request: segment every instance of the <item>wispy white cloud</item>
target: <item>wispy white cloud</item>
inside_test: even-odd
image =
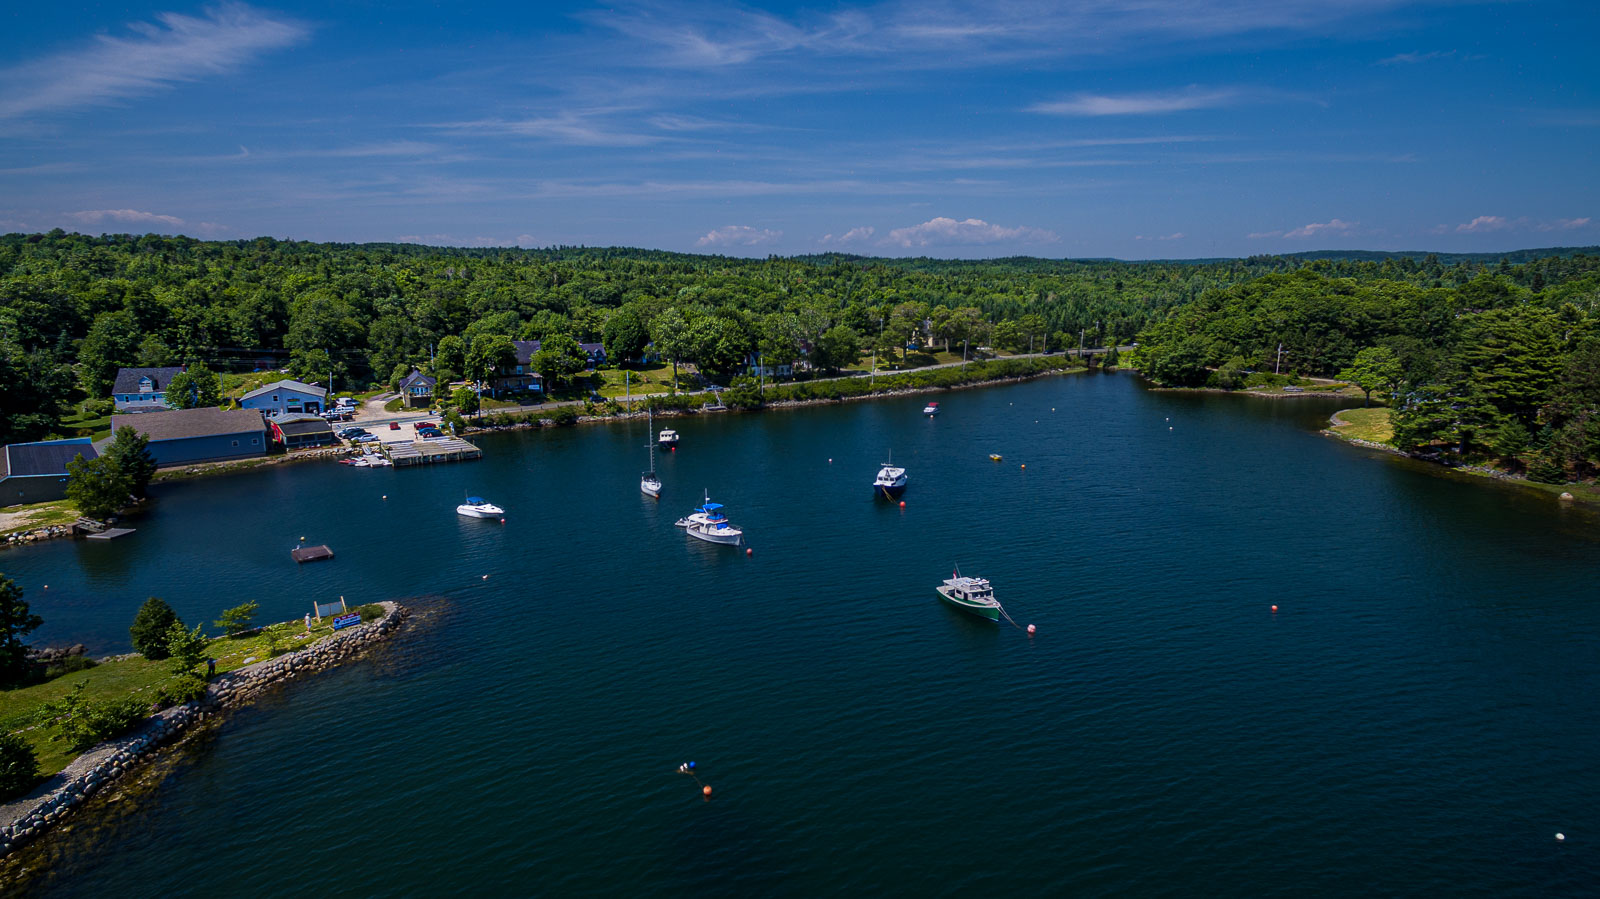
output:
[[[669,139],[661,135],[620,128],[608,118],[619,110],[608,108],[568,111],[522,119],[491,118],[440,124],[433,126],[450,132],[517,136],[576,146],[627,147],[645,146]]]
[[[1134,240],[1139,241],[1151,240],[1162,241],[1178,240],[1186,237],[1185,233],[1181,232],[1176,232],[1171,234],[1151,237],[1140,235],[1135,235]]]
[[[1049,243],[1059,241],[1059,236],[1052,231],[1024,226],[1008,227],[973,218],[958,221],[948,217],[936,217],[921,224],[891,230],[881,244],[906,248],[936,246],[964,246],[992,244],[1006,242],[1033,243]]]
[[[1160,114],[1223,107],[1237,104],[1245,99],[1246,93],[1236,88],[1204,88],[1191,86],[1177,91],[1112,95],[1080,93],[1062,100],[1037,103],[1026,108],[1027,112],[1064,116],[1107,116]]]
[[[1468,222],[1457,225],[1455,231],[1461,233],[1479,233],[1505,230],[1515,226],[1512,221],[1502,216],[1485,215],[1479,216]]]
[[[106,209],[104,210],[89,210],[67,213],[68,218],[90,224],[98,224],[109,221],[137,224],[179,226],[185,225],[184,219],[173,216],[131,209]]]
[[[1324,223],[1311,223],[1286,232],[1282,235],[1287,238],[1308,238],[1318,236],[1349,234],[1357,228],[1359,222],[1348,222],[1334,218]]]
[[[731,225],[715,229],[696,240],[695,245],[701,247],[744,247],[764,245],[776,242],[782,235],[782,231],[763,229],[740,225]]]
[[[395,238],[397,242],[444,247],[526,247],[542,245],[531,234],[520,234],[513,238],[478,236],[467,238],[445,233],[433,234],[411,234],[401,235]]]
[[[1272,230],[1274,231],[1254,232],[1247,234],[1247,239],[1260,239],[1275,238],[1283,236],[1282,230]]]
[[[199,17],[170,12],[158,14],[156,23],[136,22],[127,27],[133,33],[125,36],[97,35],[89,45],[25,62],[0,72],[0,119],[11,119],[41,113],[48,113],[139,96],[180,83],[235,70],[266,52],[299,43],[310,34],[307,25],[235,2],[212,7]]]
[[[1538,227],[1538,231],[1574,230],[1588,227],[1593,220],[1589,217],[1580,217],[1582,218],[1560,219],[1553,222],[1542,223]]]
[[[635,64],[708,69],[742,66],[791,57],[853,57],[899,68],[960,68],[1026,58],[1099,55],[1135,45],[1147,52],[1157,44],[1188,44],[1231,35],[1315,32],[1325,36],[1338,22],[1413,4],[1417,0],[1234,0],[1230,2],[1174,0],[1039,2],[1035,0],[945,0],[937,4],[889,0],[842,11],[803,11],[787,16],[740,6],[673,3],[666,0],[625,0],[581,17],[650,49],[631,57]]]
[[[819,243],[825,245],[841,245],[866,242],[877,232],[873,226],[859,226],[851,229],[837,236],[831,233],[825,235],[819,239]]]
[[[1455,50],[1447,51],[1409,52],[1397,54],[1378,61],[1377,65],[1386,66],[1407,65],[1449,58],[1457,55]]]

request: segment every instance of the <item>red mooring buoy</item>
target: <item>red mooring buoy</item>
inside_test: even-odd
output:
[[[1270,606],[1270,611],[1276,613],[1278,610],[1278,606],[1274,604]]]

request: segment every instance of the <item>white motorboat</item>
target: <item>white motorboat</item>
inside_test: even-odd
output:
[[[906,469],[892,465],[892,461],[886,461],[880,469],[873,484],[874,492],[887,497],[897,497],[903,493],[906,487],[908,479]]]
[[[742,530],[732,525],[722,511],[722,504],[708,502],[697,510],[685,526],[686,532],[689,536],[711,543],[736,546],[742,543]]]
[[[659,498],[662,483],[655,470],[655,456],[654,449],[647,442],[647,449],[649,456],[650,466],[649,470],[641,475],[640,489],[643,494],[655,498]],[[649,415],[649,423],[647,427],[647,435],[649,430],[653,430],[653,411]]]
[[[922,413],[931,417],[937,415],[940,410],[938,402],[929,402],[922,411]]]
[[[664,429],[659,432],[657,440],[658,446],[669,449],[675,447],[679,440],[679,435],[675,430],[669,429]]]
[[[992,587],[988,579],[960,576],[958,568],[949,579],[945,579],[942,585],[935,588],[939,597],[947,603],[963,611],[998,623],[1003,613],[1002,608],[994,596]]]
[[[457,507],[458,514],[467,517],[490,519],[503,518],[504,510],[480,497],[467,497],[464,503]]]

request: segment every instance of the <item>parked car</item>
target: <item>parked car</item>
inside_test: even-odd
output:
[[[344,428],[336,434],[342,439],[354,439],[364,435],[370,435],[366,429],[358,427]]]
[[[417,433],[419,437],[426,438],[439,437],[443,435],[438,427],[430,427],[419,428]]]
[[[379,436],[369,433],[364,433],[354,438],[354,441],[359,444],[371,443],[379,441]]]
[[[390,430],[395,431],[401,430],[400,422],[391,421],[388,426]]]
[[[413,424],[414,428],[419,431],[429,428],[437,429],[437,424],[429,421],[421,421]]]

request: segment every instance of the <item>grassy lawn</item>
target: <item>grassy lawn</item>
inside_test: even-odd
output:
[[[1356,439],[1389,445],[1393,438],[1393,429],[1390,417],[1390,410],[1386,407],[1367,407],[1339,411],[1336,415],[1341,423],[1333,424],[1332,429],[1339,436],[1349,439]]]
[[[65,500],[46,502],[8,507],[0,510],[0,536],[15,532],[56,525],[69,525],[76,521],[81,514],[72,504]]]
[[[70,414],[62,417],[59,430],[64,435],[73,437],[84,436],[97,440],[110,435],[111,423],[111,414],[97,415],[86,411],[83,404],[78,404]]]
[[[624,398],[630,394],[636,396],[670,392],[672,385],[672,366],[668,362],[613,369],[605,369],[594,373],[590,380],[591,388],[606,398]],[[680,369],[680,386],[685,386],[686,381]]]
[[[176,678],[165,660],[157,662],[137,657],[108,662],[28,687],[0,691],[0,728],[13,732],[38,724],[23,734],[38,755],[41,774],[50,775],[64,768],[77,755],[65,742],[50,740],[56,731],[37,720],[40,703],[63,698],[80,682],[86,683],[84,699],[99,701],[133,697],[154,702],[158,691]],[[211,640],[210,653],[217,661],[217,673],[234,670],[264,659],[307,646],[334,633],[330,617],[319,624],[314,621],[310,633],[304,636],[303,619],[287,622],[287,638],[281,640],[275,653],[266,634],[259,632],[243,638],[221,637]],[[351,609],[362,613],[364,621],[382,616],[381,606],[369,605]]]

